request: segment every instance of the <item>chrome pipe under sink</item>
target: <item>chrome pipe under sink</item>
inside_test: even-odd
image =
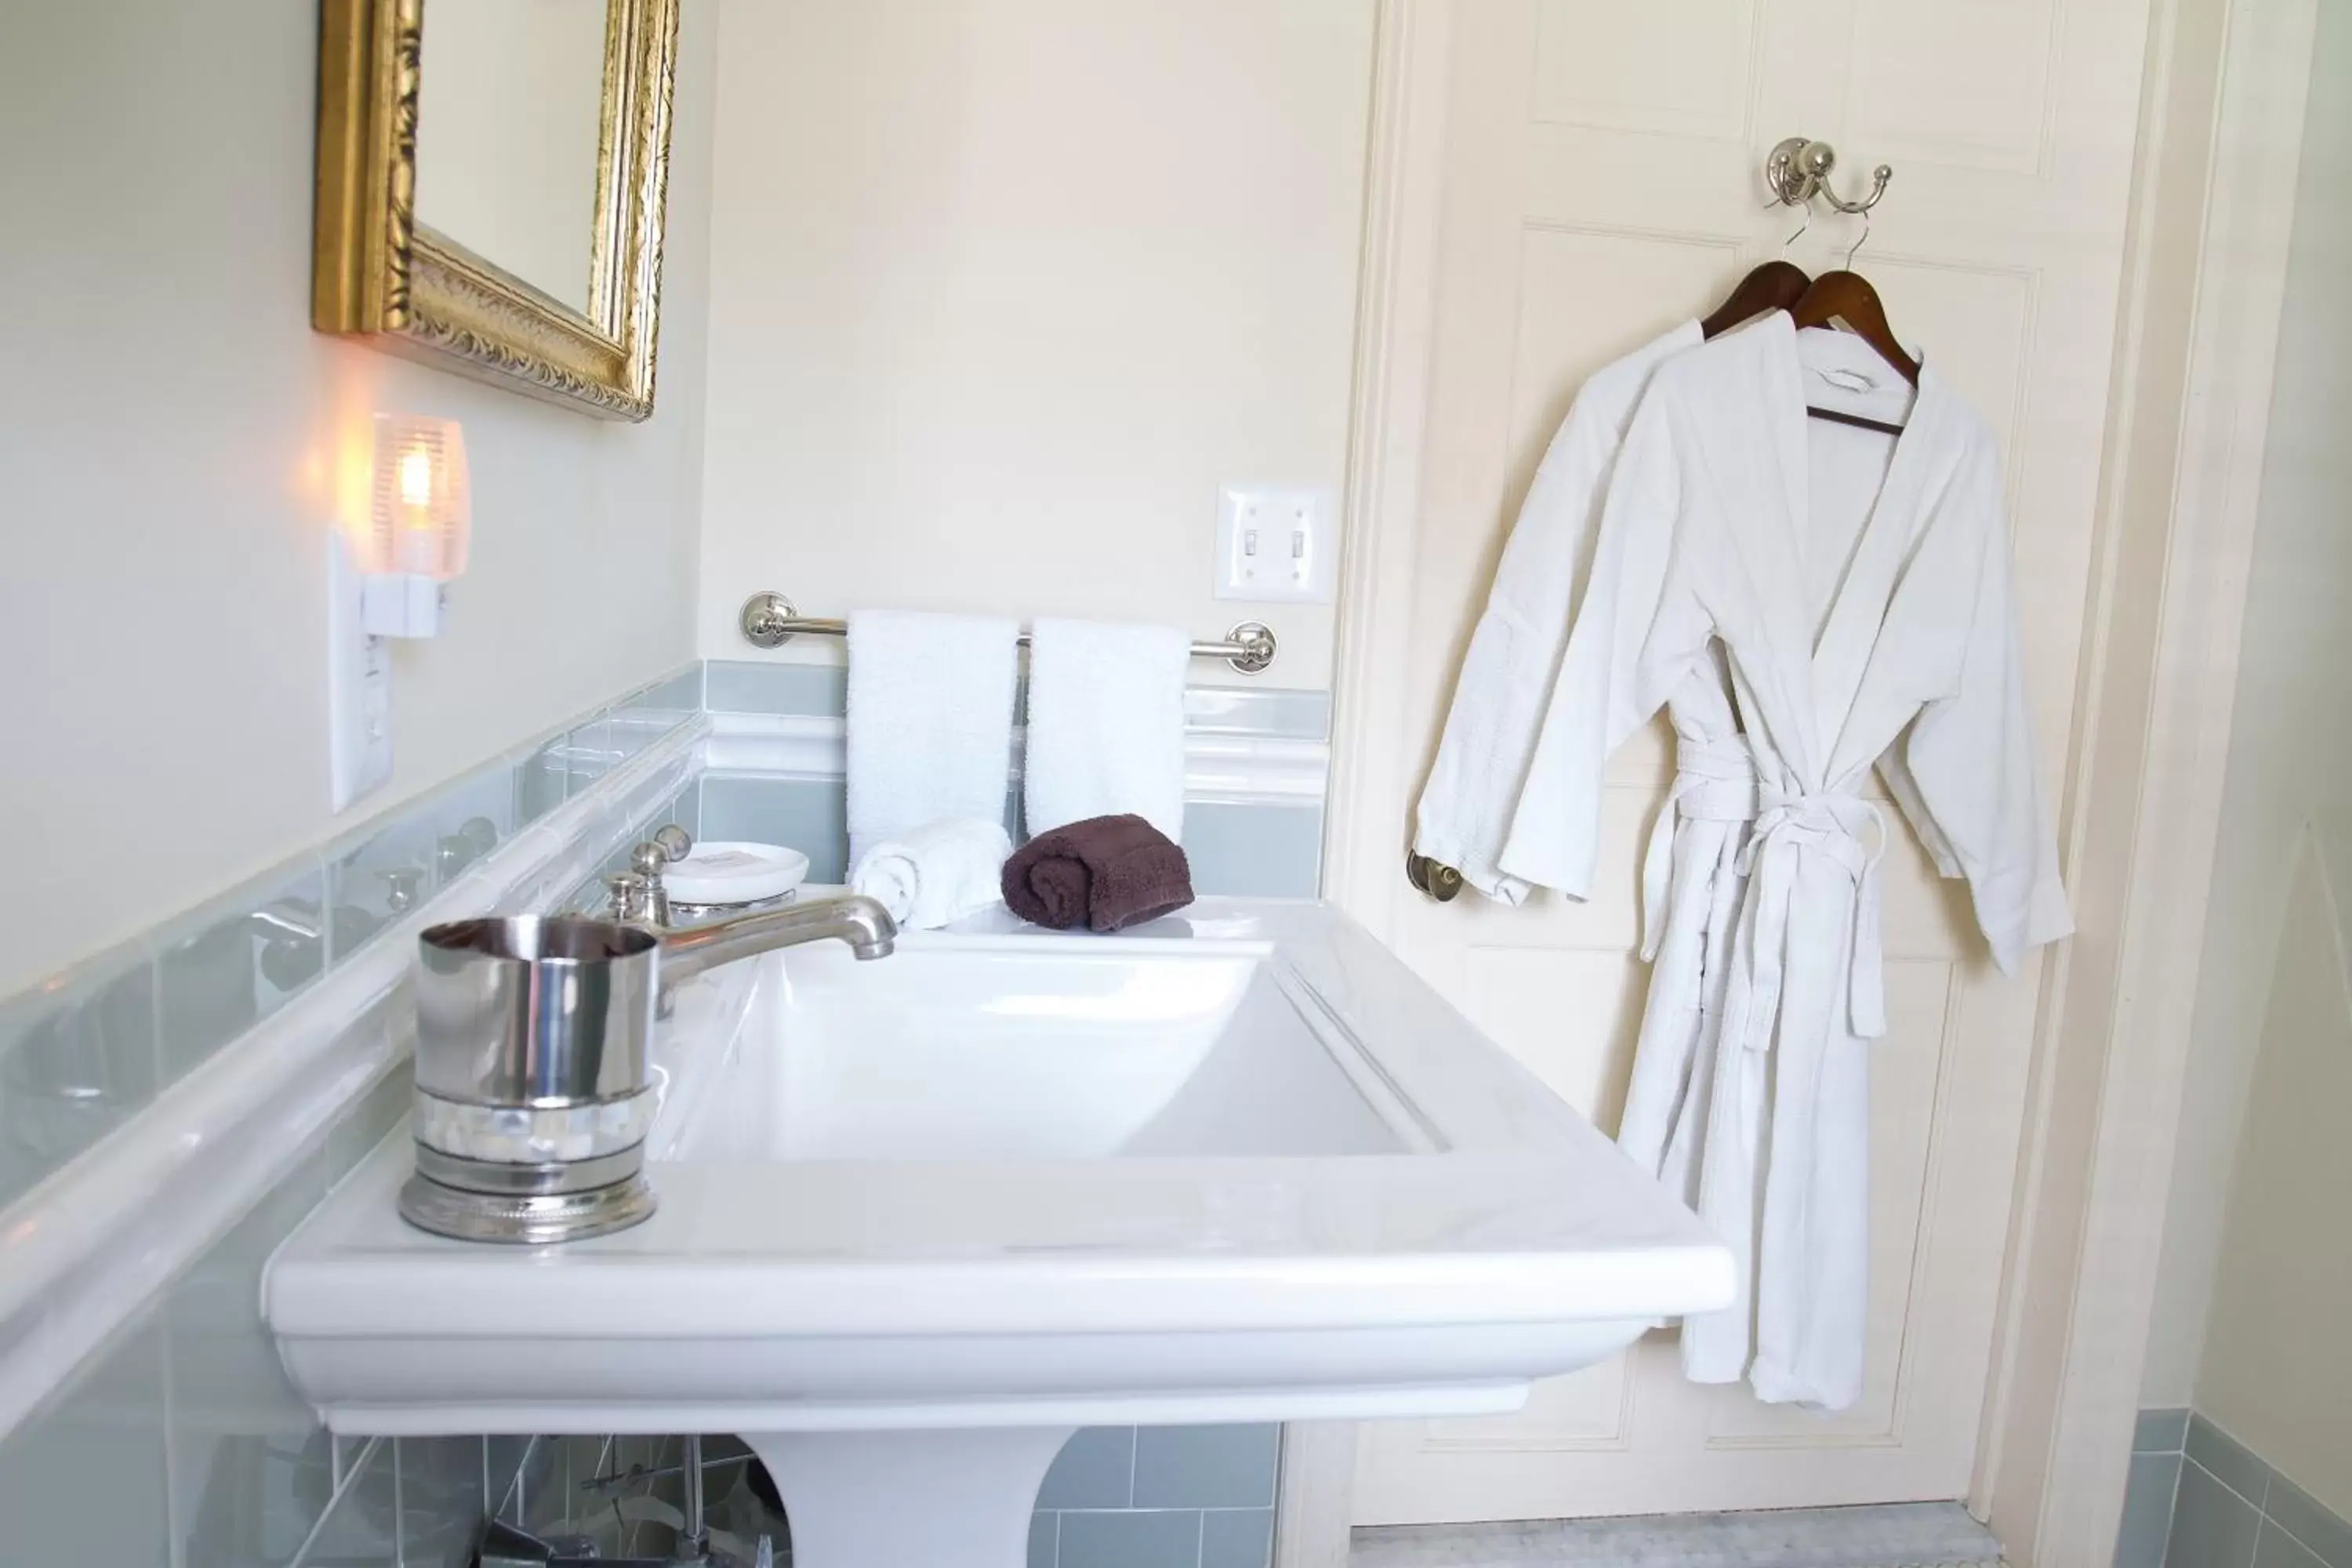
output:
[[[414,973],[417,1022],[413,1130],[418,1169],[401,1192],[400,1213],[414,1226],[461,1239],[538,1245],[609,1233],[643,1221],[656,1203],[643,1173],[643,1144],[657,1108],[648,1067],[661,986],[785,946],[838,939],[861,961],[891,953],[898,928],[879,901],[853,893],[745,914],[668,934],[625,921],[571,916],[486,917],[436,925],[422,932]]]

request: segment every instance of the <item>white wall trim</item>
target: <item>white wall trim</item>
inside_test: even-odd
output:
[[[1454,0],[1378,0],[1362,256],[1358,287],[1356,350],[1344,500],[1343,552],[1333,672],[1332,741],[1322,859],[1322,893],[1386,942],[1403,882],[1404,834],[1371,806],[1385,781],[1418,764],[1415,742],[1398,710],[1411,658],[1429,657],[1412,638],[1413,569],[1419,527],[1422,443],[1432,368]],[[1345,1568],[1352,1521],[1356,1439],[1352,1426],[1303,1422],[1287,1426],[1276,1523],[1276,1568]]]
[[[1185,737],[1185,793],[1188,803],[1248,805],[1312,806],[1322,803],[1330,750],[1323,741],[1197,731]],[[713,715],[713,731],[706,748],[707,765],[713,772],[839,784],[846,777],[846,721],[841,717],[733,713]],[[1022,731],[1016,726],[1007,783],[1017,783],[1023,742]]]
[[[1333,752],[1323,859],[1325,894],[1384,940],[1391,934],[1391,912],[1402,891],[1406,836],[1374,806],[1386,781],[1419,765],[1416,742],[1399,709],[1412,660],[1432,656],[1412,637],[1423,433],[1432,372],[1454,0],[1381,0],[1377,19],[1363,258],[1359,287],[1356,371],[1352,397],[1333,688]]]
[[[2151,61],[2115,416],[2110,420],[2102,565],[2084,689],[2085,735],[2069,780],[2074,880],[2082,926],[2045,1014],[2004,1306],[1974,1503],[2021,1568],[2105,1563],[2114,1552],[2155,1286],[2221,796],[2297,171],[2314,0],[2163,0],[2155,16],[2164,50]],[[2178,218],[2162,190],[2168,160],[2207,160],[2193,264],[2194,297],[2185,371],[2176,376],[2150,348],[2176,321],[2150,289],[2154,268],[2180,262]],[[2200,122],[2168,100],[2188,61],[2170,48],[2179,26],[2201,4],[2223,7],[2226,33],[2211,119]],[[2148,479],[2137,468],[2170,458],[2169,469]]]
[[[1276,1503],[1276,1538],[1272,1568],[1347,1568],[1350,1546],[1350,1519],[1357,1444],[1357,1424],[1342,1421],[1292,1422],[1284,1426]]]
[[[11,1205],[0,1227],[0,1437],[11,1431],[306,1157],[341,1117],[413,1047],[414,1023],[405,991],[415,938],[426,925],[500,909],[536,907],[590,876],[692,777],[709,723],[698,717],[526,828],[240,1038],[224,1047],[131,1121]]]

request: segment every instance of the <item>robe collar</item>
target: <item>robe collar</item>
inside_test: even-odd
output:
[[[1776,310],[1737,334],[1752,363],[1725,387],[1732,395],[1751,395],[1762,416],[1725,420],[1725,429],[1746,433],[1727,456],[1761,482],[1751,488],[1771,512],[1753,536],[1738,529],[1743,562],[1755,585],[1770,669],[1749,672],[1751,689],[1764,706],[1775,746],[1808,791],[1827,787],[1870,765],[1893,736],[1855,720],[1883,705],[1867,701],[1876,645],[1916,541],[1964,438],[1952,395],[1932,366],[1924,365],[1911,411],[1827,610],[1817,614],[1803,572],[1810,532],[1811,468],[1803,360],[1791,318]]]

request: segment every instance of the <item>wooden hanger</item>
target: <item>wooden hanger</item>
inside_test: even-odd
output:
[[[1750,270],[1718,309],[1700,321],[1703,338],[1712,339],[1756,316],[1776,310],[1790,310],[1806,292],[1812,281],[1805,272],[1789,261],[1778,258],[1767,261]]]
[[[1789,308],[1793,325],[1799,329],[1843,323],[1916,388],[1920,375],[1920,363],[1906,353],[1891,331],[1883,304],[1874,287],[1863,276],[1850,270],[1836,270],[1815,279],[1801,299]],[[1891,435],[1900,435],[1902,426],[1832,410],[1808,406],[1809,416]]]

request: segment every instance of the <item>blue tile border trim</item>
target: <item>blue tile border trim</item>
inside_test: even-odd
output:
[[[2352,1522],[2335,1513],[2238,1438],[2200,1413],[2173,1409],[2142,1410],[2135,1432],[2134,1479],[2155,1485],[2155,1466],[2175,1449],[2150,1446],[2171,1440],[2179,1451],[2177,1494],[2171,1499],[2160,1552],[2149,1552],[2154,1499],[2127,1491],[2123,1533],[2119,1537],[2116,1568],[2158,1568],[2161,1562],[2202,1563],[2221,1550],[2251,1563],[2259,1545],[2262,1563],[2316,1561],[2326,1568],[2352,1568]],[[2292,1546],[2272,1547],[2273,1537],[2284,1537]]]
[[[2246,1447],[2201,1415],[2191,1414],[2184,1444],[2184,1452],[2194,1464],[2259,1510],[2266,1503],[2271,1468]]]
[[[2115,1568],[2162,1568],[2184,1459],[2179,1453],[2140,1453],[2131,1456],[2113,1562]]]
[[[744,660],[711,660],[708,664],[707,690],[710,711],[837,718],[845,715],[846,672],[841,665]],[[1246,735],[1319,741],[1328,738],[1331,702],[1328,692],[1300,689],[1191,685],[1184,693],[1188,729],[1193,732]]]
[[[2190,1412],[2184,1407],[2146,1408],[2137,1413],[2132,1449],[2133,1454],[2169,1454],[2182,1452]]]
[[[236,885],[226,891],[0,1000],[0,1210],[100,1140],[206,1059],[362,949],[396,911],[430,898],[480,857],[674,728],[699,717],[705,675],[699,660],[666,674]]]
[[[2265,1519],[2298,1542],[2329,1568],[2352,1568],[2352,1522],[2339,1516],[2289,1479],[2274,1471],[2264,1506]]]

